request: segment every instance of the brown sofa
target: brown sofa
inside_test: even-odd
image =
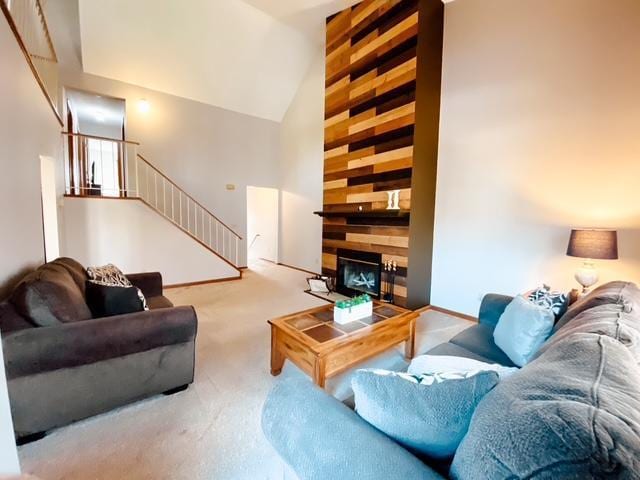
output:
[[[86,271],[78,262],[68,258],[61,258],[42,266],[25,277],[14,290],[8,302],[0,304],[0,323],[11,407],[16,437],[20,443],[40,438],[48,431],[71,423],[156,394],[180,391],[193,382],[197,318],[193,307],[175,307],[162,293],[162,279],[159,273],[126,275],[144,294],[151,310],[103,318],[91,318],[91,313],[84,299]]]

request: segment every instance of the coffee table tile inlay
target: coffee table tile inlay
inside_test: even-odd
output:
[[[400,343],[405,341],[405,356],[409,359],[414,358],[415,324],[418,314],[397,306],[382,304],[375,302],[373,316],[343,325],[333,322],[333,304],[327,305],[271,320],[271,373],[276,376],[281,372],[285,359],[290,360],[313,378],[317,385],[324,387],[326,378],[333,376]]]

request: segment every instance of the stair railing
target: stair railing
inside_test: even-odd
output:
[[[48,27],[43,6],[40,0],[0,0],[0,8],[4,14],[15,37],[26,58],[35,77],[60,123],[62,126],[62,119],[58,111],[58,79],[59,75],[58,60]]]
[[[205,246],[212,250],[236,267],[240,267],[242,237],[234,231],[168,177],[149,162],[138,154],[135,161],[133,175],[129,175],[129,179],[135,182],[135,189],[137,196],[159,213]]]
[[[65,173],[66,195],[88,197],[92,196],[139,199],[201,244],[225,260],[234,267],[239,268],[244,260],[242,252],[243,238],[239,235],[166,175],[137,152],[138,143],[82,134],[63,132],[66,164]]]

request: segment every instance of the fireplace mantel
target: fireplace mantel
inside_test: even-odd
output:
[[[402,218],[410,216],[410,210],[385,210],[351,211],[317,211],[313,213],[322,217],[346,217],[369,218]]]

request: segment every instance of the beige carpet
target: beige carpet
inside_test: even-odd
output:
[[[63,480],[170,479],[174,480],[225,479],[233,480],[284,479],[286,469],[263,436],[260,427],[260,413],[263,402],[271,386],[282,378],[303,375],[298,369],[287,362],[279,378],[269,375],[269,331],[266,321],[270,318],[326,303],[303,292],[306,287],[305,274],[265,262],[256,262],[241,281],[168,290],[167,295],[176,304],[194,304],[199,318],[195,382],[187,391],[168,397],[158,396],[55,431],[43,440],[21,447],[19,452],[24,473],[34,474],[45,480]],[[447,339],[468,326],[468,322],[431,311],[421,317],[417,328],[418,338],[417,352],[421,352]],[[402,351],[399,347],[364,365],[392,368],[403,366]],[[340,398],[348,395],[349,376],[348,372],[328,382],[327,389]]]

